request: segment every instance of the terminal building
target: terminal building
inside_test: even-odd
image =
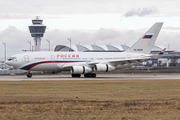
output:
[[[89,45],[85,45],[75,44],[77,45],[72,45],[71,48],[69,46],[63,45],[57,45],[54,50],[54,51],[65,52],[69,51],[74,52],[123,52],[130,48],[129,46],[125,45],[97,45],[93,44]],[[160,52],[164,49],[163,47],[155,46],[154,46],[151,52],[151,54],[157,55]],[[174,50],[166,50],[165,53],[170,53],[174,52]]]
[[[69,46],[61,45],[57,45],[54,50],[54,51],[58,51],[63,52],[63,51],[65,52],[69,51],[76,52],[90,52],[88,51],[97,52],[95,51],[101,52],[105,51],[108,52],[106,51],[111,52],[122,52],[128,49],[129,49],[129,47],[125,45],[97,45],[93,44],[89,45],[82,45],[78,44],[76,45],[72,45],[71,48]]]

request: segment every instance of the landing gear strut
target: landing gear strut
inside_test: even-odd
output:
[[[29,71],[27,74],[28,79],[29,78],[33,77],[32,76],[32,75]]]
[[[96,74],[94,73],[88,73],[83,75],[85,76],[83,77],[91,77],[95,78],[96,76]]]

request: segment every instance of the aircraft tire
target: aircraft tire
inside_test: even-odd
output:
[[[29,72],[27,75],[28,78],[31,78],[32,76],[31,72],[30,74]]]
[[[94,73],[93,72],[91,76],[94,78],[96,77],[96,74]]]
[[[81,74],[73,74],[70,76],[75,77],[81,77]]]
[[[85,76],[83,77],[94,77],[95,79],[96,75],[95,73],[88,73],[83,75]]]
[[[88,77],[88,74],[84,74],[84,77]]]
[[[89,73],[85,74],[84,73],[84,77],[91,77],[91,74]]]

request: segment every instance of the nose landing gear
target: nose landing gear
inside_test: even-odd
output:
[[[32,76],[32,75],[29,71],[27,74],[28,79],[29,78],[33,77]]]

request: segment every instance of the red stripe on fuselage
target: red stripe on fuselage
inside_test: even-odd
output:
[[[153,37],[143,37],[143,39],[151,39]]]

